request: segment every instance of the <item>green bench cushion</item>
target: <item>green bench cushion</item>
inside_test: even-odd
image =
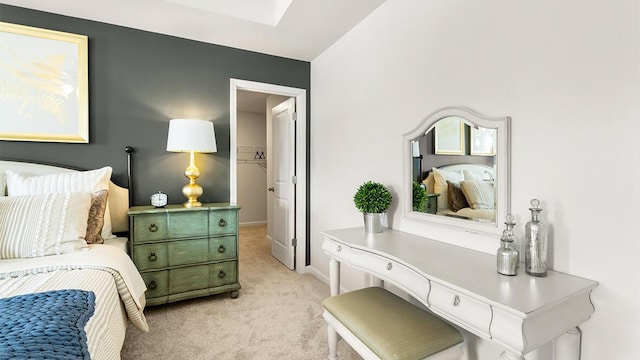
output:
[[[382,359],[420,359],[432,355],[463,342],[463,337],[453,326],[428,312],[417,307],[384,289],[379,287],[370,287],[330,297],[321,304],[331,315],[337,319],[377,355]]]

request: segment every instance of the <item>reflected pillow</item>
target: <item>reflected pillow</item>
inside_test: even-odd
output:
[[[472,209],[495,209],[495,193],[494,182],[490,181],[485,181],[465,180],[461,182],[461,187],[467,201]]]
[[[470,207],[463,192],[460,183],[455,183],[447,180],[448,190],[448,201],[449,209],[455,212],[461,209]]]
[[[26,177],[10,170],[6,170],[7,180],[7,192],[9,196],[27,195],[31,195],[62,192],[93,192],[101,190],[108,190],[112,169],[108,166],[94,170],[63,173],[56,173],[38,176]],[[107,203],[104,218],[104,224],[100,235],[105,239],[108,239],[116,237],[112,234],[110,211]]]
[[[448,200],[447,181],[449,181],[458,183],[464,180],[463,176],[461,173],[443,170],[440,170],[436,168],[432,168],[434,175],[434,188],[433,193],[441,194],[438,200],[438,210],[442,210],[448,208]]]
[[[53,193],[38,195],[0,197],[0,259],[31,258],[68,253],[88,247],[85,239],[89,210],[91,203],[91,194],[84,192],[74,193]]]
[[[470,171],[466,169],[463,170],[464,180],[467,180],[482,181],[484,180],[482,176],[476,173]]]

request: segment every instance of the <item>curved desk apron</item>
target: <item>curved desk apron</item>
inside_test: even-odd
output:
[[[501,360],[522,360],[526,354],[551,340],[556,340],[555,359],[576,360],[580,357],[580,332],[577,326],[588,320],[594,309],[590,296],[591,291],[598,286],[597,282],[554,271],[548,271],[548,276],[543,278],[528,276],[521,268],[517,276],[504,276],[497,273],[495,256],[389,229],[377,234],[367,234],[362,227],[321,232],[324,239],[323,249],[330,257],[330,279],[331,295],[337,295],[340,290],[340,264],[344,263],[375,276],[379,285],[386,281],[410,294],[439,316],[504,349]]]

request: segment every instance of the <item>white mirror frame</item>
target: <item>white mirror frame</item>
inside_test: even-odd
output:
[[[502,234],[501,225],[506,215],[511,212],[510,186],[511,182],[510,167],[510,146],[511,136],[510,117],[487,117],[465,107],[447,107],[436,111],[422,120],[416,128],[403,135],[404,177],[404,189],[402,205],[403,216],[407,218],[425,222],[430,224],[456,228],[469,232],[477,233]],[[497,129],[497,152],[495,168],[496,176],[496,217],[494,222],[481,222],[412,211],[413,196],[412,163],[412,141],[430,131],[438,120],[451,116],[463,118],[471,126],[476,125],[486,128]]]

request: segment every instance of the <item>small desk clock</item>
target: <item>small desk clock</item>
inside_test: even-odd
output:
[[[160,208],[158,207],[163,207],[167,205],[168,199],[166,194],[161,192],[162,191],[158,191],[158,192],[152,195],[151,196],[151,204],[155,207]]]

